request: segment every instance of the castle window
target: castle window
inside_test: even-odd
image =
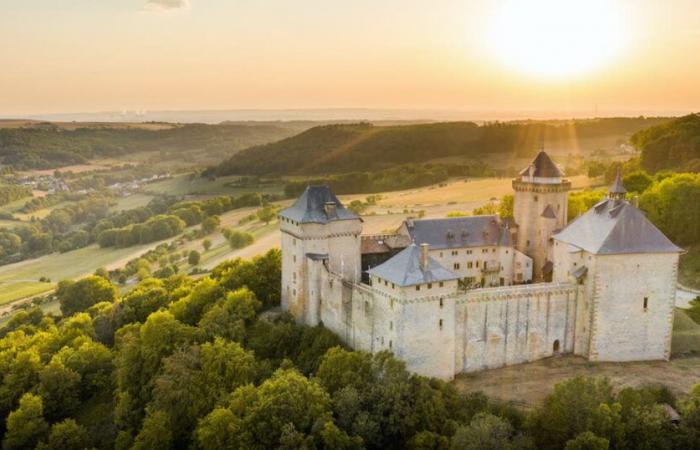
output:
[[[529,247],[530,246],[530,242],[528,239],[526,242],[526,246]]]
[[[476,263],[476,268],[479,268],[480,266],[480,261],[477,260]]]
[[[648,297],[644,297],[643,302],[643,308],[645,312],[647,311],[648,307]]]
[[[504,252],[507,254],[510,252],[507,250]]]
[[[465,252],[469,255],[472,254],[472,250],[468,250]]]
[[[456,270],[459,270],[460,268],[460,264],[458,263],[454,263],[453,267],[455,271]]]
[[[482,249],[482,253],[488,253],[488,249],[484,248],[486,249]]]
[[[471,262],[467,262],[467,268],[469,269],[473,268],[473,262],[469,261]]]
[[[453,250],[451,253],[452,256],[456,256],[458,255],[458,251],[457,250]]]
[[[439,329],[442,330],[443,328],[443,319],[439,319]]]
[[[432,289],[432,283],[428,283],[427,286],[428,289]]]
[[[534,201],[538,201],[538,196],[536,195],[534,195]]]
[[[392,299],[394,298],[390,299],[390,308],[393,309],[394,303],[394,299]]]
[[[390,321],[390,322],[389,326],[390,325],[389,329],[392,330],[393,330],[393,321]]]
[[[393,289],[395,288],[395,284],[393,282],[391,285],[392,290]]]
[[[366,301],[364,303],[364,311],[366,317],[369,313],[369,303],[370,302]]]
[[[420,285],[416,285],[416,291],[420,291]]]
[[[383,347],[384,343],[384,338],[382,335],[381,340],[381,344]]]
[[[392,343],[393,344],[392,340],[390,340],[389,343],[389,347],[390,349],[393,347]]]
[[[443,298],[440,298],[439,303],[440,308],[441,308],[445,305],[444,304]]]
[[[388,282],[389,281],[385,280],[384,281],[385,286],[388,286]]]
[[[444,287],[444,283],[443,282],[439,282],[439,287]]]

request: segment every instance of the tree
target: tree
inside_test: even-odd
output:
[[[156,411],[148,414],[144,420],[142,427],[134,442],[132,450],[168,450],[172,448],[172,429],[167,414],[162,411]]]
[[[269,206],[259,209],[256,213],[256,214],[259,220],[263,222],[267,225],[270,222],[275,218],[275,212],[273,208]]]
[[[697,200],[700,196],[700,174],[676,174],[653,184],[640,196],[640,208],[646,212],[649,219],[674,242],[681,245],[700,242],[700,204]]]
[[[214,232],[220,225],[220,218],[217,214],[206,218],[202,223],[201,227],[204,234],[210,234]]]
[[[209,250],[211,248],[212,244],[211,240],[207,239],[205,239],[202,241],[202,245],[203,247],[205,252]]]
[[[53,425],[52,424],[48,439],[37,446],[37,450],[86,450],[89,446],[89,438],[87,430],[72,419],[67,419]]]
[[[256,317],[256,313],[262,306],[253,293],[247,288],[242,288],[235,291],[229,292],[224,300],[220,300],[205,313],[199,322],[198,327],[203,330],[208,337],[223,337],[230,340],[242,342],[246,336],[246,331]]]
[[[188,263],[193,266],[195,266],[199,263],[201,258],[200,253],[195,250],[191,250],[189,253],[188,258]]]
[[[19,408],[14,411],[7,416],[6,426],[7,430],[3,442],[3,449],[32,449],[44,437],[47,432],[49,427],[43,416],[43,403],[41,397],[30,393],[25,393],[20,400]]]
[[[608,450],[609,445],[609,441],[604,438],[596,436],[593,432],[588,431],[579,434],[574,438],[570,440],[566,443],[565,450]]]
[[[93,305],[104,301],[111,302],[116,298],[116,289],[109,281],[99,276],[92,275],[77,281],[64,280],[59,283],[56,291],[56,295],[60,303],[61,312],[65,316],[69,316],[78,312],[84,311]]]
[[[246,232],[242,232],[237,230],[230,230],[227,234],[227,238],[232,249],[238,249],[246,247],[254,242],[254,238],[252,234]]]
[[[485,413],[480,413],[475,416],[467,427],[459,427],[452,439],[451,447],[454,449],[465,450],[478,450],[482,449],[503,450],[509,450],[514,448],[512,441],[513,428],[511,424],[504,420],[491,414]]]
[[[81,379],[80,375],[74,371],[64,366],[60,361],[56,360],[44,367],[40,376],[40,383],[38,391],[42,398],[46,417],[52,420],[60,419],[71,415],[79,406],[79,399]]]
[[[647,190],[653,183],[653,179],[647,174],[643,171],[636,171],[623,176],[623,183],[628,192],[635,192],[640,194]]]
[[[615,406],[612,388],[607,379],[597,379],[577,377],[554,385],[554,392],[546,397],[541,407],[530,416],[528,425],[539,449],[560,449],[571,439],[575,438],[578,434],[587,431],[598,432],[602,427],[609,428],[619,422],[619,406]]]

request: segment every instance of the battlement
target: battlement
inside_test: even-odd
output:
[[[572,186],[571,180],[563,179],[558,183],[545,184],[541,183],[524,181],[519,178],[512,181],[512,187],[517,192],[553,193],[566,192],[571,190]]]

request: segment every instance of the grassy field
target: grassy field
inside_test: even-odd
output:
[[[146,206],[155,196],[137,193],[125,197],[121,197],[116,200],[116,205],[112,206],[109,210],[115,212],[125,210],[134,209],[139,207]]]
[[[678,275],[680,283],[688,287],[696,289],[700,289],[700,245],[689,248],[686,254],[681,255],[679,265],[679,273]]]
[[[103,249],[95,245],[65,253],[55,253],[38,258],[0,267],[0,306],[28,296],[37,295],[52,290],[59,280],[71,278],[77,278],[93,272],[98,267],[116,268],[137,255],[158,244],[154,243],[119,249],[107,248]],[[51,281],[50,283],[40,282],[39,277],[48,277]]]

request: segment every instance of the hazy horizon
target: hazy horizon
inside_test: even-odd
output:
[[[356,109],[374,111],[435,112],[437,116],[487,119],[571,117],[682,113],[700,110],[700,58],[700,5],[690,0],[677,0],[661,3],[652,0],[574,1],[534,0],[526,3],[508,0],[490,2],[443,0],[431,3],[429,8],[417,0],[376,2],[361,0],[350,4],[311,0],[302,6],[282,0],[256,3],[219,0],[131,0],[95,2],[91,0],[32,0],[4,2],[0,9],[0,57],[4,63],[0,76],[0,117],[20,117],[107,111],[177,111],[250,110],[261,111]]]

